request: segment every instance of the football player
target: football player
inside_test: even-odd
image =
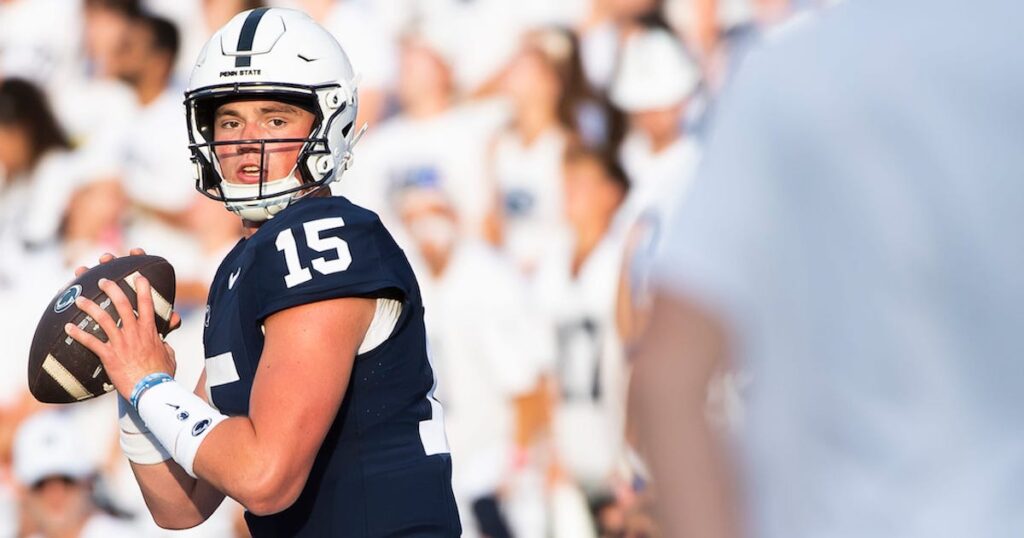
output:
[[[213,36],[198,58],[185,99],[198,189],[241,217],[246,235],[225,258],[212,283],[206,315],[206,370],[194,394],[171,378],[175,371],[173,351],[161,341],[154,328],[154,302],[161,302],[144,279],[137,280],[138,314],[114,282],[100,283],[123,320],[119,325],[95,303],[83,300],[78,305],[96,319],[108,337],[105,341],[69,325],[68,334],[99,355],[121,398],[122,443],[155,521],[165,528],[187,528],[201,523],[228,494],[247,508],[246,518],[253,536],[459,536],[460,526],[450,484],[451,469],[441,407],[433,396],[434,378],[427,352],[420,292],[407,260],[374,214],[328,192],[328,187],[347,167],[358,135],[354,127],[357,110],[355,78],[348,59],[333,37],[306,15],[293,10],[260,8],[239,14]]]

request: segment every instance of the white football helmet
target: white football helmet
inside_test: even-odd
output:
[[[350,162],[352,149],[360,134],[354,128],[358,105],[355,76],[347,55],[332,35],[301,11],[278,8],[260,8],[240,13],[214,34],[201,51],[185,94],[186,115],[197,190],[211,198],[225,203],[227,208],[247,220],[259,222],[269,219],[311,188],[322,187],[339,178]],[[278,100],[298,106],[317,115],[312,130],[305,139],[260,139],[217,142],[213,140],[213,116],[218,106],[227,102],[247,99]],[[265,159],[266,143],[303,142],[295,168],[284,178],[261,178],[258,183],[249,185],[224,182],[214,148],[219,145],[260,144],[261,159]]]

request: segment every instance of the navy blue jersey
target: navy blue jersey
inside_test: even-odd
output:
[[[391,298],[401,302],[401,314],[391,334],[381,345],[357,355],[341,407],[318,453],[305,487],[295,504],[280,513],[263,517],[245,514],[253,536],[348,536],[459,536],[460,527],[450,483],[451,468],[440,405],[433,398],[434,375],[428,359],[420,293],[407,259],[375,214],[339,197],[300,200],[261,226],[250,238],[240,241],[223,261],[211,286],[204,338],[208,385],[213,404],[226,415],[247,415],[253,380],[264,345],[263,320],[274,313],[294,306],[341,297]]]

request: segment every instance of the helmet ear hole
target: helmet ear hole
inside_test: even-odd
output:
[[[316,170],[319,174],[324,175],[328,173],[331,169],[333,165],[332,159],[330,155],[323,155],[318,158],[315,165],[316,166]]]
[[[341,93],[340,90],[332,90],[326,94],[325,99],[326,104],[331,110],[340,108],[344,106],[344,102],[341,97]]]

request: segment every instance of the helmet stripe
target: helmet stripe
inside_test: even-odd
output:
[[[269,8],[258,8],[250,12],[243,23],[236,49],[237,53],[246,52],[251,52],[257,27],[263,15],[267,12]],[[249,67],[251,64],[251,55],[241,55],[235,57],[235,67]]]

